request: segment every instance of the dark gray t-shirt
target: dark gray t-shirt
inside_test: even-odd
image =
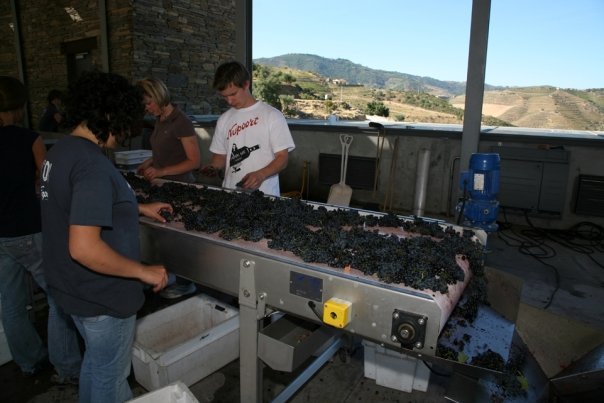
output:
[[[133,191],[121,174],[104,154],[99,146],[84,138],[69,136],[58,141],[49,151],[43,165],[41,193],[43,245],[45,272],[50,292],[57,302],[67,313],[82,316],[107,315],[120,318],[128,317],[136,313],[144,302],[143,284],[138,280],[100,274],[85,267],[71,258],[68,243],[70,225],[98,226],[102,228],[100,237],[115,251],[134,260],[140,260],[138,205]]]

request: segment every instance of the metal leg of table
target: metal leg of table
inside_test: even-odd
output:
[[[243,403],[262,403],[263,364],[258,358],[258,332],[261,327],[259,320],[264,317],[264,295],[257,295],[256,291],[254,271],[255,262],[242,258],[240,266],[239,303],[240,329],[239,333],[240,341],[240,401]]]

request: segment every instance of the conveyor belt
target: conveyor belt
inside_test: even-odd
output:
[[[351,318],[342,330],[395,349],[405,348],[422,354],[435,355],[438,336],[471,278],[468,261],[461,256],[456,256],[457,263],[466,274],[464,280],[448,286],[448,293],[412,289],[401,284],[386,283],[373,276],[368,276],[353,268],[338,269],[322,264],[306,263],[290,252],[271,249],[267,246],[267,241],[252,242],[240,240],[226,241],[218,235],[186,230],[181,222],[162,224],[143,218],[141,222],[141,239],[143,260],[148,263],[161,263],[177,274],[203,285],[238,297],[252,281],[250,289],[255,290],[257,296],[267,307],[320,323],[323,304],[331,298],[337,298],[351,303]],[[399,229],[382,228],[379,232],[392,233],[402,237],[410,235]],[[483,245],[486,235],[478,231],[479,240]],[[451,226],[461,233],[464,228]],[[381,214],[373,212],[360,212],[364,214]],[[253,271],[251,277],[247,274],[249,270]],[[322,204],[310,203],[316,207]]]

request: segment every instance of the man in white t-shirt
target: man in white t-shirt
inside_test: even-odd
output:
[[[250,90],[250,74],[240,62],[232,61],[221,64],[216,71],[213,84],[214,89],[223,97],[231,108],[223,113],[218,120],[210,147],[212,158],[209,164],[202,169],[202,173],[209,175],[219,170],[224,170],[223,188],[257,190],[258,189],[268,195],[280,196],[279,179],[278,173],[287,167],[288,155],[295,147],[288,125],[282,113],[274,107],[255,99]]]

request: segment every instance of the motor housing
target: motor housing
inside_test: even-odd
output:
[[[460,185],[461,189],[464,193],[464,197],[458,208],[464,219],[463,225],[480,228],[488,232],[493,232],[497,230],[498,226],[496,222],[499,210],[499,203],[496,198],[499,192],[500,182],[500,156],[496,153],[472,153],[469,164],[469,170],[461,173],[460,180]]]

